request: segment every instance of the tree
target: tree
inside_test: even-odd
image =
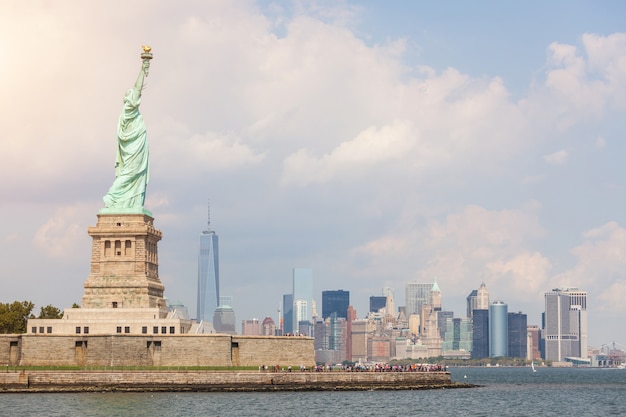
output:
[[[0,303],[0,333],[10,334],[17,333],[25,333],[28,318],[29,318],[34,307],[33,303],[29,301],[16,301],[10,304],[8,303]]]
[[[49,305],[45,307],[41,307],[40,312],[39,319],[61,319],[63,315],[63,312],[59,309],[51,305]]]

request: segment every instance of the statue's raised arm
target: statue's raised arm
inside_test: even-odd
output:
[[[142,66],[134,86],[126,92],[123,102],[123,109],[119,118],[117,134],[117,153],[115,167],[116,177],[107,194],[103,197],[106,212],[142,212],[145,199],[146,188],[149,181],[149,150],[146,130],[144,121],[139,109],[144,81],[148,75],[150,63],[152,56],[150,46],[143,46],[142,61]]]

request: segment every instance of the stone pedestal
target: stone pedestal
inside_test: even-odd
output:
[[[158,256],[157,243],[162,237],[162,233],[154,227],[152,217],[146,214],[129,214],[99,213],[96,227],[89,227],[88,232],[92,239],[92,253],[90,274],[84,285],[85,292],[82,301],[82,308],[166,308],[166,303],[163,297],[164,287],[158,277]]]

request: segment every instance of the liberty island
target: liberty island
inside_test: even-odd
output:
[[[84,293],[81,308],[66,308],[61,319],[28,319],[27,333],[0,335],[0,364],[7,364],[7,373],[0,373],[0,392],[46,392],[108,390],[172,391],[185,390],[248,390],[252,391],[309,390],[419,389],[468,386],[451,382],[449,373],[444,371],[422,372],[310,372],[315,365],[313,338],[300,336],[252,336],[217,333],[206,322],[189,319],[184,312],[167,306],[164,286],[159,277],[158,243],[164,235],[155,226],[153,214],[144,207],[147,187],[150,177],[147,129],[139,109],[145,82],[153,56],[151,47],[144,45],[140,71],[134,85],[126,92],[118,122],[115,179],[103,199],[105,207],[98,212],[96,226],[87,228],[92,239],[89,275],[84,283]],[[236,369],[258,367],[262,364],[299,367],[309,372],[206,372],[206,368],[217,367]],[[74,371],[41,371],[35,367],[70,368]]]
[[[159,277],[158,243],[162,238],[162,232],[156,228],[153,214],[144,208],[146,189],[149,179],[149,152],[146,126],[139,110],[145,81],[153,56],[151,47],[145,45],[141,54],[141,67],[134,85],[124,95],[122,112],[118,119],[115,180],[103,199],[105,207],[98,212],[96,226],[87,228],[92,241],[89,275],[84,283],[84,293],[80,308],[66,308],[61,319],[28,319],[26,334],[0,335],[0,364],[27,367],[39,366],[86,367],[236,367],[257,366],[261,363],[303,364],[311,367],[314,363],[312,338],[252,337],[215,333],[211,326],[188,318],[185,312],[167,306],[164,286]]]

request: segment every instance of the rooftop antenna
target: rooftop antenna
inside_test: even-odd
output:
[[[208,199],[207,204],[207,226],[208,226],[207,230],[210,232],[211,228],[210,227],[210,199]]]
[[[207,230],[202,233],[205,234],[212,234],[215,233],[211,231],[210,222],[210,199],[208,199],[207,206]]]

